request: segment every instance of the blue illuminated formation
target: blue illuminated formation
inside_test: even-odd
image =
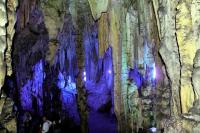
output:
[[[149,44],[146,38],[144,38],[144,50],[143,61],[144,59],[143,66],[145,67],[141,68],[138,68],[138,64],[134,64],[134,68],[129,69],[129,80],[135,84],[137,86],[139,94],[139,95],[143,96],[142,95],[141,89],[144,88],[144,89],[148,86],[153,89],[154,88],[156,87],[156,80],[157,76],[156,65],[154,57],[155,51],[154,47],[155,47],[154,43],[152,41],[152,44]]]
[[[35,112],[39,114],[42,114],[43,102],[43,81],[45,77],[45,74],[43,70],[43,62],[41,59],[37,64],[33,66],[33,75],[32,79],[28,80],[26,84],[21,88],[21,98],[20,96],[22,108],[27,111],[30,111]]]
[[[88,120],[89,133],[100,133],[107,132],[112,133],[116,132],[116,121],[114,115],[110,112],[114,112],[113,92],[114,86],[114,72],[113,67],[112,52],[112,48],[110,47],[106,50],[103,56],[104,57],[99,57],[98,48],[98,35],[97,26],[95,23],[92,25],[86,25],[84,29],[83,39],[85,54],[85,68],[82,74],[82,77],[84,81],[87,95],[87,105],[89,109]]]
[[[100,80],[95,82],[91,80],[90,81],[86,80],[86,89],[88,94],[87,99],[87,103],[90,109],[89,115],[88,118],[89,128],[89,132],[94,133],[99,133],[104,132],[115,133],[117,129],[116,126],[116,121],[114,116],[112,113],[114,109],[113,89],[114,85],[114,76],[112,58],[112,49],[110,46],[106,51],[102,59],[100,58],[99,57],[99,62],[103,63],[102,64],[98,66],[103,71],[101,77],[100,75]]]
[[[66,79],[64,76],[60,71],[58,75],[58,80],[57,85],[61,91],[60,98],[60,99],[62,102],[63,117],[67,117],[73,119],[76,124],[80,124],[80,120],[77,109],[76,95],[77,93],[76,88],[76,84],[71,80],[71,76],[68,76]]]
[[[71,20],[71,18],[65,18],[65,22],[62,29],[58,35],[57,40],[58,38],[59,43],[58,50],[56,54],[55,63],[54,61],[54,66],[58,66],[59,70],[58,69],[57,82],[57,86],[60,90],[60,97],[62,112],[61,111],[62,116],[61,119],[71,119],[75,124],[80,125],[80,120],[78,110],[76,97],[77,93],[76,82],[76,77],[78,73],[78,69],[76,56],[75,45],[76,41],[75,40],[75,35],[73,35],[73,26]]]
[[[130,69],[129,72],[129,80],[133,81],[136,85],[139,90],[142,86],[144,81],[143,75],[139,72],[137,65],[134,65],[134,69]]]
[[[89,25],[92,27],[87,27],[86,25],[84,29],[83,40],[84,45],[85,61],[85,74],[83,78],[84,81],[88,80],[91,81],[91,80],[95,82],[97,81],[99,77],[98,78],[99,69],[97,63],[98,65],[98,42],[96,26],[95,24],[93,25]]]
[[[150,43],[148,42],[146,38],[144,40],[144,63],[145,73],[146,71],[145,76],[145,80],[153,85],[155,83],[156,77],[156,71],[154,55],[155,53],[155,48],[154,50],[155,45],[154,42]]]
[[[32,102],[31,87],[32,83],[29,79],[27,82],[21,89],[20,97],[21,105],[24,111],[25,110],[31,111],[32,109]]]

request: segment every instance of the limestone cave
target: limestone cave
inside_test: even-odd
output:
[[[200,0],[0,0],[0,133],[200,133]]]

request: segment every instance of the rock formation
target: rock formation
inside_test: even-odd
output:
[[[6,47],[7,47],[6,44],[6,25],[8,20],[7,19],[7,13],[5,0],[4,0],[0,2],[0,12],[1,16],[0,25],[0,43],[1,47],[0,58],[0,88],[2,87],[4,83],[4,79],[6,74],[6,64],[4,59],[4,55]]]

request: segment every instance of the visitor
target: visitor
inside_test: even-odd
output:
[[[53,123],[49,120],[47,120],[47,119],[44,115],[43,119],[42,132],[43,133],[48,133],[50,128],[52,124]]]

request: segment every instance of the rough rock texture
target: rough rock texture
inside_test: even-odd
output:
[[[6,47],[6,32],[7,16],[6,5],[5,0],[4,0],[0,2],[0,17],[1,15],[0,20],[0,50],[1,48],[0,53],[0,90],[4,83],[4,79],[6,74],[6,66],[4,58],[4,55]]]
[[[36,0],[28,1],[24,0],[20,0],[18,1],[19,3],[19,7],[17,11],[17,19],[18,21],[16,23],[16,32],[18,32],[24,29],[29,23],[30,19],[33,19],[34,16],[31,15],[31,12],[35,9],[37,4]]]
[[[160,23],[161,40],[161,44],[160,53],[165,64],[167,72],[168,78],[169,76],[171,91],[172,91],[171,104],[171,110],[173,114],[171,114],[177,116],[180,112],[180,100],[179,91],[180,85],[179,80],[180,82],[180,66],[179,51],[178,46],[176,41],[175,30],[175,17],[176,1],[171,1],[165,0],[167,1],[159,1],[160,3],[158,10],[159,19]],[[168,30],[168,32],[165,31]]]
[[[200,9],[199,11],[200,7],[200,1],[198,0],[192,0],[191,3],[191,15],[192,19],[193,33],[194,36],[193,36],[195,43],[197,49],[200,49],[200,44],[199,46],[200,39],[200,35],[198,31],[199,30],[200,22],[199,15],[200,17]]]
[[[200,74],[200,65],[199,63],[200,59],[199,61],[200,54],[200,50],[197,50],[194,60],[194,66],[192,74],[192,84],[194,88],[194,92],[196,93],[197,97],[193,104],[192,108],[190,108],[188,112],[190,113],[188,113],[183,115],[183,117],[189,120],[199,122],[200,120],[200,107],[199,92],[199,86],[200,82],[199,78]],[[199,124],[198,123],[197,126],[193,126],[196,128],[194,128],[194,132],[198,132],[196,131],[199,127],[198,128]]]
[[[41,7],[43,11],[44,17],[44,19],[45,25],[47,29],[49,34],[49,38],[50,40],[52,39],[56,39],[56,37],[58,33],[62,27],[64,19],[64,14],[65,14],[67,10],[66,5],[67,7],[67,1],[65,0],[49,0],[47,1],[42,1],[41,3]]]
[[[192,77],[192,85],[193,83],[194,90],[197,95],[197,100],[199,101],[200,96],[200,92],[199,88],[200,82],[199,78],[200,74],[200,49],[198,50],[197,50],[194,60],[194,67]]]
[[[109,45],[109,17],[108,13],[102,13],[102,15],[99,20],[98,23],[98,35],[99,51],[99,55],[102,56],[103,56],[104,51],[105,52]]]
[[[196,51],[199,46],[199,42],[197,41],[199,37],[196,28],[198,24],[198,21],[194,14],[198,14],[197,7],[197,1],[179,1],[178,3],[175,1],[161,1],[157,5],[160,7],[155,7],[155,9],[158,9],[159,23],[161,35],[161,46],[160,53],[167,69],[167,74],[170,80],[170,84],[172,92],[171,105],[171,112],[173,117],[175,117],[175,123],[179,123],[182,129],[188,132],[192,132],[191,129],[191,121],[180,119],[180,114],[189,112],[193,114],[192,111],[198,104],[193,104],[196,96],[196,92],[193,84],[191,79],[192,77],[192,72],[198,76],[197,69],[193,68],[193,61]],[[174,128],[170,128],[170,131],[168,127],[166,132],[183,132],[184,131],[174,131],[179,128],[177,124]],[[156,2],[155,2],[154,6],[156,6]]]
[[[90,4],[91,12],[93,16],[94,20],[96,20],[100,18],[102,12],[106,12],[109,4],[109,0],[100,0],[102,1],[98,0],[88,0],[89,4]]]
[[[29,15],[32,16],[29,20],[28,22],[29,24],[21,31],[17,33],[14,43],[14,49],[12,59],[13,57],[13,65],[15,76],[16,74],[17,87],[19,95],[20,103],[19,103],[23,110],[29,111],[36,112],[41,115],[42,114],[43,96],[43,79],[45,78],[44,69],[44,60],[45,54],[47,50],[48,36],[47,32],[44,26],[43,18],[41,10],[40,11],[37,7],[35,9],[31,11]],[[29,42],[26,41],[29,40]]]
[[[14,101],[13,103],[12,99],[3,97],[1,97],[1,101],[5,100],[4,101],[3,108],[1,113],[0,115],[0,119],[1,123],[0,121],[1,127],[0,132],[2,131],[2,127],[4,127],[8,132],[16,133],[17,129],[16,118],[15,114],[16,115],[13,111],[13,107]]]
[[[11,76],[12,72],[12,64],[11,66],[12,62],[11,55],[12,47],[12,43],[15,32],[15,28],[14,28],[16,21],[16,9],[18,5],[18,0],[8,0],[7,3],[7,10],[8,24],[6,28],[7,28],[7,47],[5,56],[7,57],[5,57],[6,59],[7,75],[10,76]]]
[[[181,86],[180,91],[181,101],[182,111],[183,113],[187,113],[190,108],[191,108],[194,101],[194,93],[191,81],[191,76],[193,65],[193,60],[196,52],[196,48],[195,41],[193,37],[192,21],[191,12],[191,0],[187,1],[183,1],[179,2],[177,6],[176,23],[176,27],[177,41],[179,49],[180,56],[181,70]]]

